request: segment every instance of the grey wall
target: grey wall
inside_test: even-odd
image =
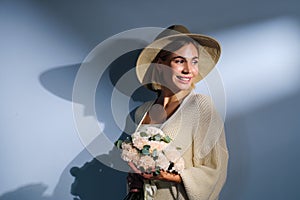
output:
[[[0,177],[0,199],[72,199],[70,192],[74,179],[69,172],[72,167],[79,167],[82,171],[72,171],[80,177],[73,185],[74,190],[87,200],[101,197],[105,199],[123,197],[126,189],[122,188],[124,174],[113,171],[92,160],[92,156],[86,151],[76,131],[76,126],[73,119],[71,96],[74,79],[81,62],[94,47],[110,36],[129,29],[148,26],[164,27],[177,23],[186,25],[192,32],[205,33],[218,37],[223,45],[223,56],[218,66],[223,76],[227,101],[226,133],[230,156],[228,178],[220,199],[228,200],[267,199],[300,199],[300,193],[296,188],[299,175],[299,155],[300,149],[298,145],[300,128],[299,124],[300,98],[299,78],[300,74],[300,60],[294,55],[299,55],[300,3],[295,0],[279,1],[263,0],[241,1],[235,0],[219,2],[213,1],[156,1],[77,1],[76,3],[68,1],[54,1],[16,0],[8,1],[2,0],[0,4],[0,86],[1,96],[0,129],[0,156],[1,160]],[[112,116],[105,117],[110,111],[108,102],[112,89],[111,77],[107,71],[101,83],[97,98],[106,97],[98,102],[98,118],[104,129],[115,133],[121,131],[111,122]],[[266,47],[271,54],[264,54],[265,51],[251,51],[246,49],[252,44],[259,49]],[[262,37],[257,44],[251,40],[257,36]],[[87,116],[90,110],[83,105]],[[281,51],[273,51],[277,46]],[[252,68],[261,70],[251,72]],[[133,102],[131,107],[137,104]]]

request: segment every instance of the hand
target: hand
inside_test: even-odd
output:
[[[156,175],[153,174],[155,173],[143,173],[133,164],[135,163],[129,162],[128,164],[133,171],[133,172],[138,174],[142,176],[143,178],[153,180],[171,181],[173,182],[180,183],[182,182],[182,180],[179,174],[176,174],[172,173],[162,170],[161,169],[160,174]]]
[[[154,176],[151,174],[143,173],[142,171],[137,168],[133,162],[128,162],[128,164],[134,173],[138,174],[144,178],[146,179],[150,179]]]
[[[178,174],[171,173],[163,170],[161,170],[159,175],[155,176],[154,175],[155,179],[165,181],[169,181],[179,183],[183,182],[182,181],[181,176]]]

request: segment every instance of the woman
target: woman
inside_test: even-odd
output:
[[[129,174],[128,179],[129,188],[131,192],[144,192],[140,199],[165,199],[169,200],[174,199],[207,200],[217,199],[226,178],[228,155],[223,128],[223,123],[213,106],[210,98],[193,92],[194,85],[208,74],[216,64],[220,56],[220,47],[217,41],[209,37],[197,34],[191,34],[184,26],[176,25],[168,28],[159,35],[156,40],[144,49],[138,58],[136,70],[139,81],[148,88],[156,92],[157,96],[155,101],[147,102],[138,108],[135,114],[136,121],[139,129],[149,126],[155,126],[161,128],[165,134],[172,138],[172,144],[180,148],[180,152],[185,164],[185,168],[181,174],[171,173],[162,170],[159,175],[155,176],[151,174],[144,174],[139,171],[133,163],[128,163],[134,173]]]

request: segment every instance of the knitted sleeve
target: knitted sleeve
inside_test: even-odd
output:
[[[228,153],[225,139],[223,122],[222,121],[213,107],[212,104],[208,98],[199,97],[197,101],[200,115],[199,120],[199,125],[194,132],[193,141],[193,166],[184,170],[181,175],[186,192],[190,200],[213,200],[218,199],[218,196],[224,184],[226,178],[228,157]]]

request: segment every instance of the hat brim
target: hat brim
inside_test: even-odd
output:
[[[221,48],[219,44],[216,40],[210,37],[204,35],[198,34],[189,33],[191,34],[178,34],[169,36],[156,40],[143,49],[139,56],[137,60],[136,67],[136,72],[138,80],[145,86],[150,85],[145,78],[146,74],[149,74],[148,70],[159,52],[163,49],[169,44],[178,38],[187,37],[192,39],[199,44],[198,49],[199,55],[198,76],[194,78],[194,83],[198,82],[208,75],[210,71],[214,68],[218,61],[220,57],[221,52]]]

